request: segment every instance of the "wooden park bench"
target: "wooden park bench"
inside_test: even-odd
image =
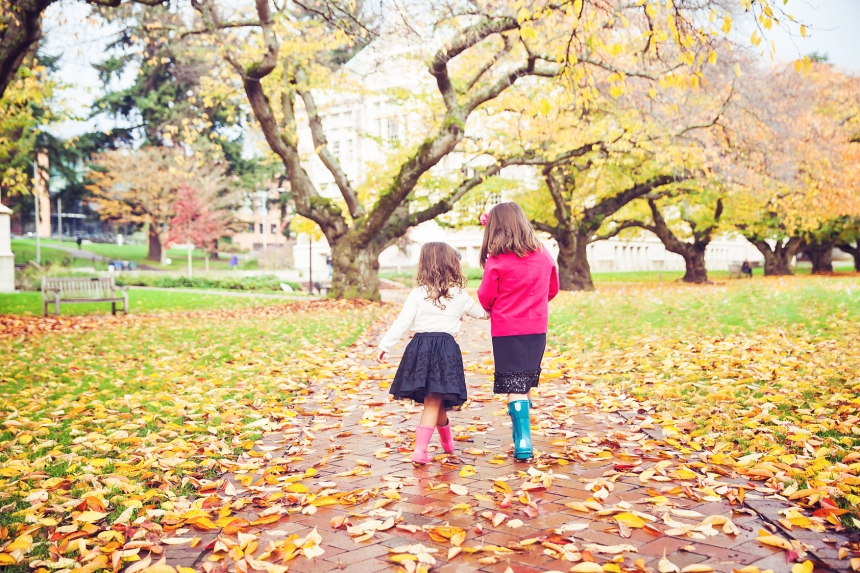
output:
[[[42,277],[43,316],[48,316],[48,305],[53,301],[55,315],[60,316],[60,303],[111,302],[112,314],[116,314],[116,302],[123,302],[123,312],[128,315],[128,298],[127,287],[117,287],[113,277],[70,278],[66,277]]]
[[[742,278],[741,273],[741,267],[742,267],[741,263],[730,263],[728,269],[729,275],[729,279],[735,278],[739,279]]]

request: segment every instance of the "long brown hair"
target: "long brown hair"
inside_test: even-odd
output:
[[[461,289],[466,288],[467,280],[463,274],[461,265],[457,251],[446,243],[438,242],[430,242],[423,245],[420,252],[417,275],[417,285],[426,287],[428,295],[426,300],[431,300],[433,304],[441,309],[446,309],[441,299],[449,299],[454,296],[448,290],[457,287]]]
[[[514,253],[521,258],[532,252],[540,250],[541,245],[532,227],[525,214],[519,205],[513,202],[499,203],[489,211],[480,254],[480,263],[483,268],[488,257],[508,253]]]

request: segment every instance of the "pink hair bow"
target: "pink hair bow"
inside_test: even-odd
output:
[[[488,214],[489,213],[485,212],[481,214],[480,219],[480,223],[482,226],[486,226],[488,222]]]

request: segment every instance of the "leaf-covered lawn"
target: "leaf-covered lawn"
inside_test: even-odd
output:
[[[610,401],[621,395],[633,395],[646,407],[655,407],[659,415],[647,419],[642,426],[663,436],[683,454],[702,452],[701,461],[733,468],[767,493],[781,493],[784,497],[817,507],[823,500],[834,499],[855,507],[860,503],[860,358],[856,341],[860,326],[860,279],[799,277],[734,283],[711,287],[692,287],[673,285],[607,288],[595,293],[564,293],[552,306],[550,340],[561,352],[548,366],[575,380],[588,382],[596,399]],[[828,521],[858,527],[853,516],[824,511]]]
[[[45,336],[0,338],[0,416],[4,420],[0,437],[0,540],[21,540],[0,554],[0,566],[46,558],[53,546],[51,560],[80,557],[77,544],[60,548],[43,537],[46,530],[100,532],[92,523],[125,524],[146,511],[188,505],[189,496],[198,496],[203,485],[223,472],[223,464],[250,450],[261,434],[257,419],[296,416],[296,402],[309,392],[309,380],[319,381],[331,376],[330,366],[343,358],[343,351],[382,311],[380,305],[327,301],[257,309],[142,317],[126,323],[108,322],[105,328],[83,332],[73,329]]]
[[[131,288],[129,292],[129,303],[130,313],[155,313],[185,311],[227,310],[285,304],[283,299],[222,295],[215,291],[211,294],[191,293],[174,290],[168,291],[152,291]],[[19,293],[0,293],[0,314],[25,315],[42,316],[42,292],[21,292]],[[110,314],[111,308],[110,303],[77,303],[61,304],[60,311],[62,316],[101,315]],[[49,307],[49,313],[53,314],[54,308],[52,303]]]

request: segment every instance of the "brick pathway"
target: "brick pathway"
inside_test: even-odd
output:
[[[434,437],[436,461],[418,470],[409,461],[411,438],[420,408],[388,400],[387,388],[405,341],[393,352],[391,368],[377,368],[364,351],[385,325],[378,325],[332,370],[336,377],[320,384],[312,394],[296,398],[296,419],[262,421],[279,431],[268,432],[208,499],[231,508],[238,521],[219,531],[193,532],[203,539],[194,549],[186,545],[166,546],[167,563],[213,573],[259,571],[312,573],[316,572],[371,573],[376,571],[491,572],[581,571],[792,571],[787,551],[757,542],[762,530],[775,533],[803,559],[813,561],[817,571],[848,569],[848,560],[837,561],[836,550],[847,538],[795,529],[789,533],[774,525],[785,505],[756,494],[744,479],[700,462],[696,454],[684,455],[666,446],[631,399],[628,409],[612,410],[584,387],[553,376],[549,354],[533,415],[533,435],[538,457],[534,464],[513,462],[509,421],[502,402],[491,394],[492,367],[488,322],[467,320],[459,340],[464,353],[471,402],[450,416],[458,439],[456,456],[445,456]],[[743,504],[728,501],[741,495],[746,493]]]

